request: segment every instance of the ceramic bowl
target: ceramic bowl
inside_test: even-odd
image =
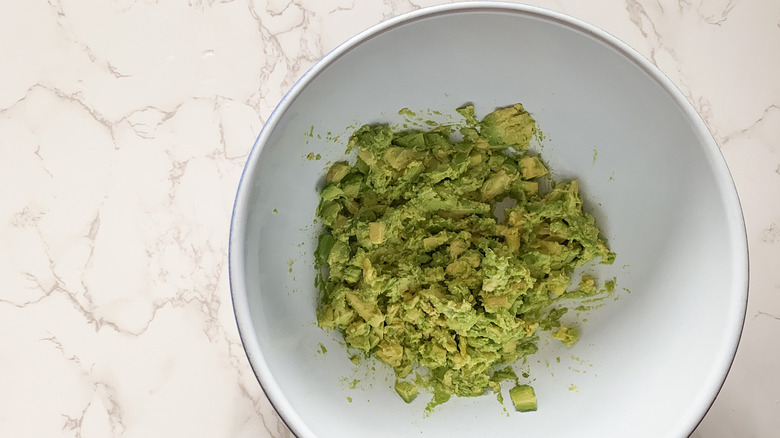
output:
[[[541,437],[685,437],[698,425],[720,389],[735,353],[745,314],[748,265],[744,224],[738,198],[726,164],[704,123],[679,90],[659,70],[619,40],[597,28],[558,13],[527,6],[480,2],[441,6],[416,11],[382,23],[350,39],[323,58],[292,87],[266,123],[249,156],[236,197],[230,233],[230,277],[235,313],[246,354],[267,396],[292,431],[299,437],[506,436]],[[313,253],[320,228],[313,220],[327,161],[343,160],[350,129],[365,123],[404,123],[399,108],[440,111],[420,114],[439,121],[452,117],[455,108],[471,101],[481,116],[495,108],[521,102],[536,119],[546,138],[531,145],[540,151],[558,179],[579,179],[587,210],[595,216],[618,259],[613,266],[592,268],[600,278],[618,277],[617,293],[601,307],[581,314],[581,339],[571,348],[541,339],[540,352],[515,366],[537,390],[538,411],[518,414],[507,402],[505,411],[493,395],[454,399],[426,414],[427,394],[406,405],[392,389],[393,372],[380,362],[351,363],[338,333],[323,331],[316,325]]]

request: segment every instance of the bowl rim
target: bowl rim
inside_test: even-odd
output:
[[[642,70],[670,96],[693,124],[704,144],[704,154],[722,184],[720,195],[727,206],[735,242],[743,251],[733,255],[735,262],[735,284],[739,289],[741,298],[729,321],[731,338],[725,340],[726,354],[719,359],[716,368],[719,384],[709,389],[709,402],[697,407],[698,414],[690,418],[682,436],[689,436],[703,420],[723,386],[734,360],[742,333],[746,316],[749,284],[748,240],[744,218],[736,187],[723,155],[704,121],[677,86],[657,67],[637,51],[613,35],[584,21],[556,11],[535,6],[497,1],[468,1],[427,7],[405,13],[373,25],[343,42],[316,62],[284,95],[267,120],[253,145],[241,174],[232,210],[228,248],[228,271],[233,309],[240,338],[250,365],[265,395],[282,420],[294,435],[301,438],[315,436],[304,420],[296,413],[272,376],[259,345],[249,310],[244,271],[243,238],[245,234],[249,187],[247,181],[253,179],[260,154],[281,118],[301,93],[316,77],[337,60],[361,44],[399,26],[435,16],[474,12],[498,12],[515,14],[553,23],[583,33],[615,50]]]

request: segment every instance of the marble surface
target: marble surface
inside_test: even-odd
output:
[[[386,18],[440,1],[426,0],[33,0],[0,2],[0,284],[0,437],[291,437],[267,401],[246,360],[236,330],[229,293],[226,250],[231,207],[240,172],[255,137],[281,96],[318,58],[355,33]],[[708,124],[728,162],[743,203],[751,256],[751,288],[746,324],[734,366],[716,402],[692,437],[700,438],[775,437],[780,429],[780,268],[780,4],[775,0],[600,0],[596,1],[536,0],[534,4],[573,15],[616,35],[654,62],[679,86]]]

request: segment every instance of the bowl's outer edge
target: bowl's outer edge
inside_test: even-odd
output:
[[[534,6],[492,1],[479,2],[474,1],[428,7],[406,13],[377,24],[359,33],[338,46],[322,58],[303,75],[283,97],[266,122],[252,147],[241,175],[232,212],[228,250],[229,279],[234,312],[241,340],[253,371],[265,394],[288,428],[298,437],[314,437],[313,433],[293,410],[271,376],[263,356],[259,350],[249,310],[244,281],[243,253],[236,243],[236,239],[242,239],[246,228],[247,186],[264,145],[280,118],[303,90],[326,68],[358,45],[401,25],[437,15],[480,11],[515,13],[553,22],[587,34],[615,49],[638,66],[667,91],[694,124],[708,144],[705,152],[725,185],[727,193],[723,194],[732,214],[731,221],[737,232],[738,246],[744,248],[741,254],[735,254],[741,267],[737,281],[742,286],[743,298],[739,303],[742,307],[738,313],[742,316],[731,322],[736,335],[730,342],[730,354],[721,370],[721,384],[712,391],[710,404],[700,409],[700,415],[690,422],[686,435],[690,435],[701,422],[720,391],[734,360],[744,324],[747,307],[749,272],[747,236],[742,210],[735,184],[718,146],[703,120],[676,85],[653,64],[628,45],[609,33],[583,21],[558,12]]]

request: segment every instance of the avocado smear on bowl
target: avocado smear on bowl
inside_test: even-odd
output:
[[[537,131],[535,119],[519,104],[497,109],[478,122],[472,105],[456,110],[466,119],[460,126],[440,125],[428,130],[393,130],[389,125],[365,125],[353,132],[346,153],[357,147],[356,163],[338,162],[329,167],[316,214],[324,226],[315,254],[319,294],[317,317],[320,328],[340,331],[349,349],[378,359],[395,369],[395,390],[408,403],[416,397],[420,386],[433,394],[428,410],[453,396],[479,396],[491,388],[501,400],[499,381],[512,379],[518,384],[509,392],[517,411],[536,409],[536,399],[532,387],[520,384],[510,364],[537,351],[538,331],[551,331],[551,336],[570,346],[579,336],[576,328],[562,326],[559,319],[568,309],[556,305],[561,298],[594,296],[597,292],[593,278],[584,274],[578,288],[567,292],[575,268],[595,259],[610,265],[616,257],[601,237],[593,217],[583,211],[577,181],[556,182],[549,179],[549,171],[539,157],[525,152]],[[514,205],[496,213],[496,203],[506,204],[509,197]]]

